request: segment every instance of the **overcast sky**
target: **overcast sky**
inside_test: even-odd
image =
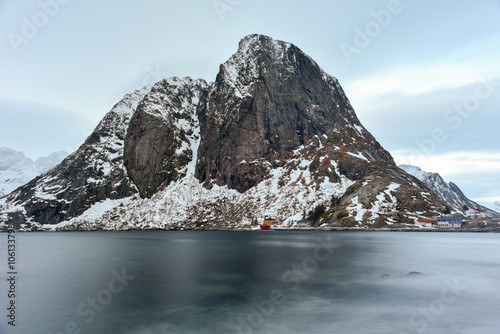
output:
[[[247,34],[258,33],[294,43],[318,62],[323,69],[339,79],[363,124],[393,155],[398,163],[413,163],[428,171],[438,172],[447,180],[456,182],[470,198],[486,202],[500,201],[500,0],[400,0],[315,1],[231,0],[145,0],[141,1],[125,0],[30,0],[16,1],[0,0],[0,145],[23,151],[30,157],[35,158],[60,150],[75,151],[99,121],[124,94],[165,77],[188,76],[214,81],[220,65],[236,51],[239,40]]]

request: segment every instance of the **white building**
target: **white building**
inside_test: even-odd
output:
[[[487,217],[486,213],[482,210],[471,208],[465,212],[466,217],[474,219],[475,218],[485,218]]]
[[[427,219],[418,219],[415,224],[417,227],[422,228],[432,228],[432,221]]]

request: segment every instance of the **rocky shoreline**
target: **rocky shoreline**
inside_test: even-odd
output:
[[[274,228],[270,230],[261,230],[257,228],[246,228],[224,229],[187,229],[183,228],[161,229],[154,228],[150,229],[142,229],[110,230],[101,229],[89,230],[52,230],[41,228],[37,228],[33,229],[29,228],[22,228],[15,231],[18,232],[100,232],[104,231],[111,232],[142,231],[257,231],[261,232],[282,231],[294,232],[297,231],[309,231],[307,232],[321,231],[344,232],[342,231],[367,232],[440,232],[463,233],[500,233],[500,227],[470,228],[442,228],[438,229],[434,228],[423,229],[413,228],[377,228],[343,227],[319,227],[317,228]],[[7,228],[2,228],[0,232],[8,232]]]

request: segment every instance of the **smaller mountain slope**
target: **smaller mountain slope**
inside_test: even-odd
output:
[[[473,201],[468,198],[457,185],[452,182],[447,183],[438,173],[428,172],[423,171],[418,167],[410,165],[400,165],[399,167],[409,174],[414,176],[424,183],[437,195],[452,206],[463,213],[464,206],[485,211],[486,214],[491,217],[500,217],[500,213],[496,212]]]
[[[58,165],[49,171],[39,176],[0,200],[0,206],[4,209],[2,214],[6,220],[21,223],[57,224],[62,221],[66,221],[83,213],[95,203],[108,199],[118,199],[130,196],[137,193],[137,189],[127,176],[127,172],[123,165],[123,144],[130,119],[139,102],[152,87],[148,86],[127,95],[112,108],[78,150],[67,157]]]
[[[339,226],[355,226],[360,224],[381,227],[394,224],[413,224],[416,219],[437,216],[443,213],[446,203],[437,196],[423,183],[411,175],[402,173],[395,165],[379,163],[373,163],[367,166],[362,177],[348,189],[342,198],[336,199],[336,203],[327,213],[328,221]]]

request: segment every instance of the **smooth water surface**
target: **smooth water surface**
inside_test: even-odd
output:
[[[0,333],[44,334],[77,333],[107,334],[198,333],[421,333],[500,333],[500,235],[471,233],[321,232],[283,232],[269,231],[241,232],[136,231],[120,232],[18,233],[17,327],[7,326],[6,310],[0,325]],[[3,310],[7,307],[7,282],[2,280],[0,291]],[[0,234],[0,249],[6,250],[7,234]],[[4,250],[4,269],[2,275],[6,275],[7,256]]]

